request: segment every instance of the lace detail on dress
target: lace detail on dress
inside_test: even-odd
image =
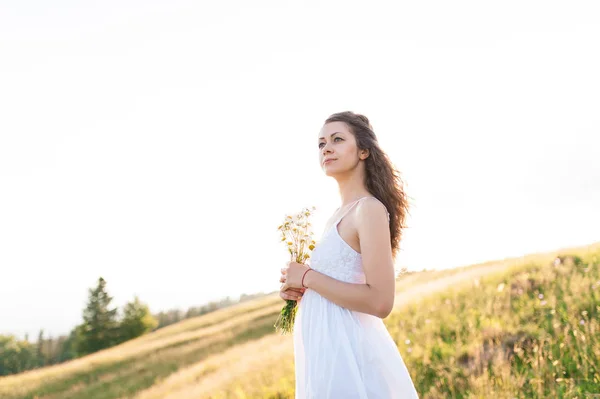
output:
[[[311,268],[319,272],[341,281],[360,284],[366,283],[366,277],[362,265],[362,258],[361,254],[357,252],[347,243],[342,238],[339,234],[337,227],[345,215],[360,201],[367,198],[377,198],[373,197],[364,197],[355,201],[337,220],[323,235],[313,250],[311,258]],[[388,223],[389,221],[389,211],[388,214]]]

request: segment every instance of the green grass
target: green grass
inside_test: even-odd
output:
[[[264,299],[262,308],[247,307],[247,320],[234,324],[226,330],[204,335],[200,338],[192,336],[188,337],[184,334],[190,332],[189,328],[175,329],[178,339],[168,342],[166,341],[150,352],[140,350],[139,354],[133,354],[121,360],[116,359],[92,363],[80,371],[77,368],[60,373],[49,378],[44,378],[44,369],[35,371],[42,374],[30,387],[11,389],[19,384],[19,375],[0,379],[0,398],[21,399],[56,398],[83,399],[93,398],[98,399],[112,399],[130,396],[149,387],[180,369],[202,360],[209,356],[226,350],[231,347],[272,333],[274,324],[279,312],[280,304],[276,301],[274,307],[270,302],[266,308]],[[140,349],[154,338],[144,340],[142,336],[138,344]],[[213,325],[213,323],[200,323],[199,331]],[[115,347],[105,353],[118,352],[119,347]],[[238,314],[238,310],[232,310],[233,314]]]
[[[403,357],[421,398],[585,398],[592,394],[600,394],[600,322],[600,243],[592,246],[448,270],[411,273],[399,278],[396,285],[399,292],[410,292],[432,281],[464,275],[454,286],[439,293],[426,293],[410,300],[384,320]],[[273,325],[284,302],[275,294],[178,323],[110,349],[71,362],[0,379],[0,399],[112,399],[121,398],[154,399],[169,397],[180,399],[197,398],[294,398],[293,351],[291,337],[282,337],[273,333]],[[471,271],[500,263],[506,266],[487,269],[477,277]],[[552,262],[558,254],[564,258],[560,264]]]
[[[583,398],[585,394],[600,394],[600,325],[598,317],[600,310],[600,249],[567,257],[559,265],[547,260],[524,264],[503,275],[481,279],[465,289],[452,290],[409,306],[401,312],[393,314],[386,323],[400,350],[414,379],[418,392],[424,397],[441,397],[464,398],[474,397]]]
[[[406,364],[421,398],[585,398],[600,397],[600,279],[600,244],[583,248],[508,260],[510,267],[460,284],[455,288],[414,301],[394,312],[384,321]],[[294,398],[293,357],[289,355],[278,362],[285,370],[280,372],[268,367],[232,381],[210,395],[210,399],[251,398]],[[563,258],[560,264],[553,262],[557,254]]]

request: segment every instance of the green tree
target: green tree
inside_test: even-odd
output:
[[[37,362],[38,366],[42,367],[46,365],[46,358],[44,350],[44,333],[43,329],[41,329],[38,335],[37,345],[36,348]]]
[[[78,333],[80,330],[80,326],[75,327],[65,339],[61,341],[60,351],[58,351],[57,356],[57,363],[59,363],[76,358],[78,356],[76,350],[77,345],[79,337]]]
[[[110,304],[113,299],[106,290],[106,282],[101,276],[95,289],[89,289],[89,297],[87,305],[83,312],[83,322],[78,331],[79,335],[76,344],[76,350],[79,355],[83,355],[95,352],[112,346],[117,343],[118,324],[117,315],[118,308],[111,308]]]
[[[151,313],[147,305],[141,302],[137,296],[135,296],[134,301],[126,304],[123,311],[123,318],[120,327],[120,341],[124,341],[135,338],[153,330],[158,325],[158,321],[156,319]]]
[[[19,341],[12,335],[0,335],[0,376],[18,373],[36,367],[36,350],[34,346],[27,341]]]

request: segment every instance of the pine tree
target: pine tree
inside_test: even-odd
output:
[[[37,345],[36,348],[36,352],[37,362],[38,366],[42,367],[46,365],[46,360],[44,350],[44,333],[43,329],[41,329],[38,335]]]
[[[88,303],[83,312],[83,323],[80,329],[80,336],[77,342],[77,351],[79,355],[89,354],[112,346],[117,343],[118,324],[117,317],[117,308],[110,308],[110,303],[113,298],[109,296],[106,290],[106,282],[101,276],[98,281],[98,286],[94,289],[89,289],[89,296]]]
[[[78,339],[80,339],[78,332],[80,331],[80,327],[76,326],[61,344],[61,348],[58,354],[58,363],[73,359],[77,357],[77,351],[76,351]]]

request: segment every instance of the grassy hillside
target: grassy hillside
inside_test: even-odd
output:
[[[385,321],[405,360],[422,398],[463,397],[555,397],[584,398],[586,393],[599,392],[600,327],[597,319],[600,308],[600,245],[591,246],[450,270],[421,272],[405,276],[398,281],[397,309]],[[0,398],[60,399],[65,398],[179,398],[292,398],[294,389],[293,349],[290,337],[273,334],[273,326],[283,302],[275,294],[181,322],[107,350],[63,364],[0,379]],[[554,264],[555,256],[563,254],[579,255]]]
[[[491,272],[417,301],[410,301],[387,318],[385,322],[404,359],[422,398],[583,398],[600,397],[600,244],[587,247],[531,256],[516,260],[506,260],[507,268],[497,268]],[[291,398],[293,393],[293,355],[286,354],[282,359],[268,359],[267,367],[261,367],[233,378],[219,388],[208,391],[209,398]],[[190,398],[195,396],[185,394],[191,390],[181,389],[179,397]],[[563,259],[555,263],[557,255]]]
[[[408,307],[390,317],[387,323],[416,381],[418,391],[427,397],[562,398],[584,398],[589,393],[600,393],[600,247],[555,260],[542,258],[514,268],[503,274],[473,281],[470,288],[449,291]]]

